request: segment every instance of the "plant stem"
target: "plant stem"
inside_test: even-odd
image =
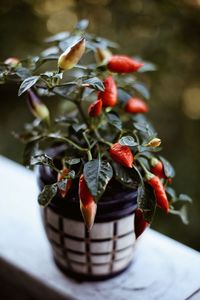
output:
[[[111,147],[112,143],[109,142],[103,139],[100,135],[97,129],[93,129],[94,132],[96,137],[97,137],[98,141],[107,145],[110,147]]]

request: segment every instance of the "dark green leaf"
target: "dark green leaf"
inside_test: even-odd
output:
[[[122,103],[126,103],[132,96],[128,93],[122,89],[120,89],[122,88],[118,89],[118,100]]]
[[[53,162],[52,158],[51,158],[45,154],[39,154],[41,155],[36,155],[31,158],[30,165],[43,165],[51,167],[55,167]]]
[[[81,130],[85,130],[87,127],[85,123],[81,124],[72,124],[72,128],[77,132],[79,132]]]
[[[54,93],[62,97],[66,98],[73,92],[74,92],[77,86],[76,84],[65,84],[67,85],[62,85],[54,87],[53,90]]]
[[[79,158],[73,158],[71,159],[67,159],[66,158],[65,163],[69,165],[74,165],[80,163],[81,159]]]
[[[112,177],[113,175],[113,171],[111,166],[109,162],[103,161],[99,159],[94,159],[92,160],[87,162],[84,166],[83,174],[86,181],[88,187],[92,195],[94,196],[96,201],[101,197],[104,192],[109,181]]]
[[[122,136],[124,137],[120,138],[119,143],[122,145],[126,145],[131,147],[134,146],[138,145],[138,144],[132,136]]]
[[[146,144],[151,140],[157,136],[157,134],[154,129],[152,125],[150,124],[152,123],[150,123],[146,121],[147,122],[139,122],[133,123],[134,128],[137,129],[138,132],[143,139],[143,144]],[[150,152],[150,149],[149,150]]]
[[[140,181],[139,177],[137,173],[134,169],[130,169],[126,168],[121,165],[114,162],[112,162],[112,164],[115,174],[115,178],[124,185],[130,188],[136,189],[137,188]]]
[[[152,222],[155,212],[156,208],[156,201],[155,196],[153,190],[149,185],[145,184],[144,186],[140,185],[138,189],[138,196],[137,200],[138,204],[138,208],[140,208],[144,213],[144,217],[147,222],[150,223]]]
[[[84,84],[89,84],[90,86],[91,87],[95,89],[96,90],[100,91],[104,91],[104,85],[102,81],[98,78],[97,77],[94,77],[90,78],[86,80],[83,81]]]
[[[74,118],[76,117],[64,116],[60,116],[55,118],[55,123],[59,123],[58,124],[62,123],[67,124],[71,124],[78,123],[78,119]]]
[[[179,201],[192,203],[192,198],[185,194],[180,194],[177,199]]]
[[[169,199],[173,201],[171,202],[175,202],[177,198],[176,195],[176,193],[174,189],[170,187],[166,187],[166,191],[168,195],[169,195],[171,199]]]
[[[148,99],[150,98],[150,94],[146,86],[142,83],[138,82],[133,82],[135,83],[132,83],[133,88],[138,92],[145,98]]]
[[[65,179],[61,180],[57,182],[57,186],[59,190],[65,190],[67,185],[68,179]]]
[[[59,53],[59,48],[55,46],[52,47],[50,47],[41,52],[41,55],[44,59],[44,57],[48,59],[49,56],[53,55],[57,55],[57,58]]]
[[[24,80],[20,86],[18,93],[18,96],[22,95],[23,93],[29,89],[39,80],[40,76],[31,76],[33,77],[29,77]]]
[[[107,119],[109,124],[110,124],[119,130],[123,129],[122,128],[122,123],[120,119],[117,114],[113,113],[115,112],[109,112],[111,113],[107,113]]]
[[[81,20],[76,24],[75,29],[83,31],[82,30],[88,29],[87,28],[89,24],[89,21],[87,19],[83,19]]]
[[[38,201],[40,205],[44,206],[48,205],[56,194],[57,192],[57,188],[58,190],[57,184],[54,184],[50,185],[45,185],[42,191],[39,195],[38,197]]]
[[[67,48],[72,46],[79,41],[82,37],[79,35],[74,35],[76,36],[71,36],[66,39],[65,39],[61,41],[60,40],[59,46],[62,51],[65,51]]]
[[[24,67],[18,67],[16,70],[16,74],[23,80],[25,80],[28,76],[30,79],[31,74],[30,70]]]
[[[173,178],[175,175],[175,171],[171,164],[170,165],[169,161],[167,161],[164,157],[160,156],[159,157],[163,164],[164,170],[164,174],[165,172],[166,177],[171,178]]]

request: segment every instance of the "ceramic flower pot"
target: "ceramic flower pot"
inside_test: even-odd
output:
[[[137,206],[137,191],[125,188],[118,182],[111,180],[106,191],[98,204],[97,212],[94,225],[90,233],[85,226],[83,220],[79,207],[78,190],[78,182],[73,185],[68,194],[66,199],[62,199],[57,195],[50,204],[42,210],[43,219],[46,232],[52,248],[54,258],[57,265],[68,274],[80,279],[85,279],[96,280],[112,277],[120,273],[130,265],[133,257],[135,241],[134,224],[134,212]],[[41,189],[43,188],[44,184],[53,183],[52,171],[48,168],[42,166],[39,170],[38,182]]]

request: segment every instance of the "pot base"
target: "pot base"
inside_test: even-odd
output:
[[[88,281],[101,281],[113,278],[121,274],[130,268],[133,263],[133,261],[132,261],[124,268],[117,272],[112,273],[110,274],[102,275],[98,275],[80,274],[72,271],[72,270],[64,268],[56,259],[54,256],[54,261],[55,263],[62,272],[69,277],[70,277],[75,280],[79,282]]]
[[[113,220],[108,222],[95,223],[91,231],[88,232],[83,222],[64,217],[58,214],[50,207],[46,207],[44,210],[44,221],[45,229],[53,250],[53,255],[57,265],[66,273],[76,278],[82,279],[99,280],[113,277],[125,270],[131,263],[133,255],[133,250],[135,243],[135,237],[133,225],[134,223],[134,213],[120,219]]]

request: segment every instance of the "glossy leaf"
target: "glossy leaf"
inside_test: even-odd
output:
[[[43,206],[44,206],[48,205],[56,194],[58,189],[58,188],[57,184],[53,184],[51,185],[45,185],[41,193],[39,194],[38,199],[38,203]]]
[[[71,93],[75,91],[77,85],[73,83],[68,83],[68,84],[57,86],[53,88],[53,92],[58,95],[62,97],[67,98]]]
[[[90,86],[91,87],[96,90],[100,91],[104,91],[104,85],[102,81],[98,78],[96,77],[92,77],[94,78],[90,78],[88,79],[83,81],[84,84],[89,84]]]
[[[138,175],[134,169],[130,169],[126,168],[121,165],[116,163],[113,160],[112,164],[114,171],[116,180],[120,182],[124,185],[130,188],[136,189],[137,188],[140,181]]]
[[[122,145],[126,145],[131,147],[134,146],[138,145],[138,144],[132,136],[122,136],[124,137],[120,138],[119,143]]]
[[[164,174],[165,172],[166,177],[173,178],[175,175],[175,171],[173,167],[169,162],[169,161],[164,158],[165,157],[160,156],[159,157],[163,164],[164,170]]]
[[[41,155],[36,155],[31,158],[30,165],[34,166],[35,165],[42,165],[52,167],[54,167],[54,164],[52,158],[51,159],[48,155],[44,154],[39,154]]]
[[[20,96],[26,91],[32,87],[32,86],[36,84],[36,83],[40,78],[40,76],[31,76],[33,77],[29,77],[24,80],[20,86],[18,93],[18,96]]]
[[[73,165],[77,164],[81,162],[81,159],[79,158],[74,158],[70,159],[66,159],[65,162],[65,163],[69,165]]]
[[[88,187],[91,193],[95,198],[96,202],[99,199],[104,192],[109,181],[112,177],[113,175],[113,171],[111,166],[109,162],[103,161],[100,159],[94,159],[92,160],[87,162],[84,166],[83,174],[86,181]]]
[[[46,38],[45,41],[46,42],[48,43],[61,41],[69,37],[69,32],[59,32],[59,33],[49,37],[50,38]]]
[[[75,29],[83,31],[82,30],[88,29],[87,28],[89,24],[89,21],[87,19],[83,19],[81,20],[76,24]]]
[[[138,92],[145,98],[148,99],[150,98],[150,94],[149,91],[145,85],[145,84],[139,82],[136,82],[132,83],[133,88]]]
[[[145,184],[144,186],[142,185],[139,186],[138,191],[138,196],[137,200],[138,204],[138,208],[140,208],[144,213],[144,219],[149,223],[151,223],[153,219],[155,213],[156,207],[156,201],[155,196],[153,190],[149,185]]]
[[[121,120],[118,116],[118,115],[113,112],[109,112],[111,113],[107,113],[107,119],[109,124],[110,124],[119,130],[123,129],[122,128],[122,124]]]

